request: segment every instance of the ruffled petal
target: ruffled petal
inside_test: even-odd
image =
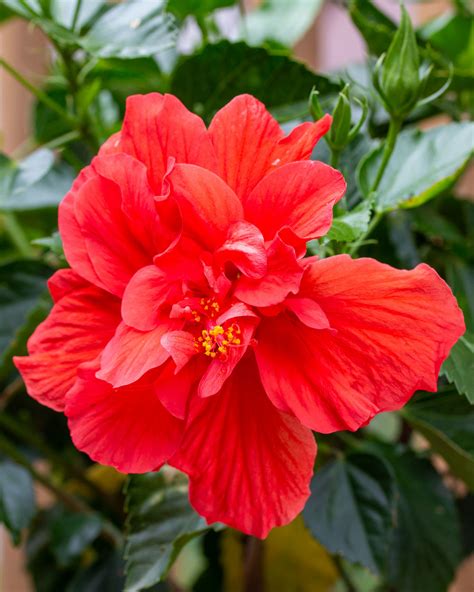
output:
[[[164,408],[155,392],[155,386],[150,376],[132,385],[117,389],[95,377],[96,366],[89,365],[80,369],[78,381],[68,393],[65,411],[72,439],[76,447],[89,455],[91,459],[102,464],[112,466],[123,473],[141,473],[156,470],[170,458],[178,447],[182,436],[183,422],[172,415]]]
[[[180,284],[166,273],[153,264],[140,269],[132,278],[125,289],[122,302],[122,318],[127,325],[141,331],[149,331],[156,328],[161,319],[163,305],[178,296],[180,291]]]
[[[292,311],[302,323],[311,328],[316,329],[330,329],[330,324],[328,318],[319,304],[310,298],[303,298],[293,297],[286,299],[285,304],[286,308]]]
[[[331,123],[329,114],[316,123],[304,123],[298,126],[286,137],[276,120],[272,117],[263,104],[251,95],[241,95],[234,98],[215,115],[209,127],[209,134],[216,151],[219,174],[235,192],[242,199],[250,193],[261,179],[277,167],[293,161],[307,159],[318,140],[328,131]]]
[[[63,270],[54,275],[52,281],[56,282],[61,278],[63,295],[55,305],[47,319],[39,325],[28,342],[29,357],[14,357],[15,364],[24,379],[29,395],[41,403],[58,411],[64,410],[64,398],[76,379],[77,371],[80,364],[95,359],[113,335],[116,328],[120,321],[120,303],[115,297],[91,285],[70,291],[66,289],[67,275],[71,278],[73,286],[84,281],[69,270]]]
[[[170,464],[190,475],[190,500],[197,512],[205,517],[208,523],[221,522],[251,535],[264,538],[273,527],[288,523],[301,511],[309,494],[309,481],[312,474],[316,451],[316,445],[311,432],[290,416],[279,412],[270,403],[263,390],[252,358],[246,358],[239,365],[218,396],[204,399],[196,397],[190,401],[190,411],[182,444],[177,454],[170,460]]]
[[[274,305],[284,301],[290,292],[294,294],[298,292],[303,273],[303,269],[297,260],[294,248],[288,245],[277,236],[270,245],[267,252],[267,273],[260,279],[254,279],[242,276],[236,282],[234,293],[237,298],[250,305],[260,307],[265,307]]]
[[[299,320],[288,313],[260,322],[256,354],[261,376],[266,392],[277,407],[295,414],[303,424],[319,432],[327,433],[339,430],[355,430],[364,425],[378,412],[400,409],[418,389],[435,391],[440,367],[454,344],[465,330],[462,314],[448,286],[429,266],[421,265],[410,271],[402,271],[370,259],[353,260],[345,254],[314,262],[307,267],[300,291],[302,297],[315,299],[328,318],[331,329],[315,330],[301,324]]]
[[[212,170],[216,170],[215,154],[206,128],[202,120],[196,115],[187,110],[185,106],[175,97],[171,95],[162,95],[158,93],[152,93],[145,95],[136,95],[128,97],[126,105],[126,111],[122,130],[121,145],[123,151],[133,156],[145,164],[148,172],[148,177],[153,190],[158,194],[161,190],[161,184],[167,168],[169,157],[174,158],[177,162],[184,163],[196,164]]]
[[[226,262],[232,263],[246,276],[252,278],[260,278],[264,276],[267,270],[267,256],[265,248],[263,236],[259,229],[254,225],[242,220],[232,225],[229,230],[226,240],[222,246],[216,251],[214,260],[217,266],[222,268]]]
[[[334,205],[345,193],[346,185],[342,174],[324,163],[312,161],[300,161],[287,164],[276,169],[259,182],[247,198],[243,200],[246,219],[261,230],[266,240],[271,240],[282,228],[287,227],[300,238],[308,240],[323,236],[330,228],[332,221],[332,212]]]
[[[223,244],[226,238],[230,226],[243,218],[243,210],[239,199],[220,177],[205,169],[194,165],[184,164],[176,164],[166,178],[166,182],[171,184],[171,195],[177,203],[182,217],[183,231],[189,236],[211,250]]]
[[[136,330],[122,322],[118,327],[113,337],[106,346],[101,356],[100,369],[97,373],[97,378],[108,382],[116,388],[134,383],[150,370],[161,366],[169,357],[168,351],[161,345],[161,337],[168,331],[180,328],[182,321],[175,319],[164,319],[155,329],[146,332]]]

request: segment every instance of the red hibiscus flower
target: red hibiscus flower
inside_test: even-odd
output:
[[[311,431],[357,430],[379,412],[399,409],[417,389],[436,390],[439,367],[464,329],[463,317],[449,288],[433,269],[423,264],[410,271],[400,271],[370,259],[353,260],[345,255],[304,259],[306,241],[323,236],[331,226],[333,205],[345,194],[343,175],[323,163],[307,160],[316,142],[330,127],[330,117],[297,126],[287,137],[261,103],[249,96],[239,96],[217,113],[208,129],[173,96],[151,95],[129,97],[123,129],[106,143],[90,166],[83,170],[59,208],[59,226],[70,269],[57,272],[49,282],[55,308],[29,341],[29,356],[15,359],[32,398],[67,415],[73,443],[95,460],[129,473],[157,470],[165,461],[190,475],[190,503],[210,522],[219,521],[263,538],[272,527],[289,522],[305,506],[317,448]]]

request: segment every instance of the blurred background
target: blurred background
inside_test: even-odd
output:
[[[295,57],[303,61],[310,69],[323,73],[329,73],[366,60],[366,45],[353,23],[343,2],[328,0],[318,3],[308,0],[307,10],[310,14],[300,27],[297,13],[287,25]],[[54,62],[55,50],[41,28],[26,20],[14,16],[0,23],[0,56],[35,86],[43,87],[56,98],[61,96],[60,87],[55,85],[56,72],[51,68]],[[6,70],[0,68],[0,150],[12,158],[21,158],[30,152],[34,135],[50,140],[51,136],[47,131],[56,125],[53,119],[38,124],[37,102],[35,97]],[[13,547],[6,532],[0,525],[0,592],[29,592],[35,589],[31,582],[31,576],[25,568],[25,546]],[[246,0],[245,2],[217,10],[213,15],[223,37],[233,40],[238,38],[242,14],[249,15],[261,4],[256,0]],[[178,42],[180,53],[192,54],[201,42],[202,28],[195,18],[181,14],[181,26]],[[453,8],[449,2],[441,0],[434,2],[421,2],[408,5],[414,24],[420,25],[446,13]],[[474,558],[462,562],[455,579],[448,592],[474,592]],[[474,200],[473,171],[463,176],[456,194]],[[395,20],[399,20],[399,4],[390,0],[376,2],[378,7]],[[176,573],[182,569],[199,571],[200,566],[193,565],[193,550],[173,568]],[[38,506],[46,508],[52,503],[51,493],[36,485]],[[122,486],[122,478],[108,475],[107,482],[117,479],[117,488]],[[238,552],[230,539],[227,544],[229,554]],[[166,55],[160,55],[160,66],[166,70]],[[107,77],[111,73],[104,70],[104,86],[107,90]],[[274,549],[276,561],[278,557],[278,540]],[[288,0],[288,14],[291,13],[292,0]],[[432,592],[420,588],[410,592]],[[35,129],[35,125],[46,125],[45,129]],[[443,461],[439,461],[441,473],[444,471]],[[62,587],[46,588],[62,592]],[[130,94],[133,90],[133,76],[130,83]],[[430,120],[423,126],[429,126],[434,123]],[[147,80],[147,90],[153,90]],[[332,577],[328,567],[328,582]],[[297,5],[304,8],[304,0]],[[322,565],[320,573],[327,569]],[[75,165],[73,152],[71,162]]]

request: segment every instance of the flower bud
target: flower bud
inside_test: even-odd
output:
[[[315,121],[321,119],[324,115],[324,113],[319,102],[319,93],[314,86],[310,92],[309,101],[309,110],[311,115]]]
[[[352,112],[349,97],[349,86],[348,83],[339,94],[339,97],[333,112],[333,119],[330,131],[329,138],[334,149],[342,149],[347,145],[349,135],[351,128],[351,120]]]
[[[419,71],[420,65],[419,51],[414,30],[408,13],[402,4],[401,11],[402,15],[400,25],[391,43],[385,58],[379,64],[381,68],[381,80],[379,80],[379,67],[374,74],[374,84],[382,98],[387,109],[392,116],[399,119],[404,118],[415,106],[419,97],[421,84]]]

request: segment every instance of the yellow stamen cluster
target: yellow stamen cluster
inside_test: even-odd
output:
[[[205,312],[209,317],[213,318],[218,314],[220,310],[220,306],[219,305],[214,299],[215,298],[201,298],[200,303],[200,304]]]
[[[240,340],[241,330],[237,324],[233,324],[226,329],[220,325],[215,325],[209,330],[205,329],[201,331],[201,336],[196,339],[195,344],[196,351],[202,351],[207,357],[215,358],[219,355],[224,358],[227,356],[229,346],[237,346],[241,344],[241,338]]]

